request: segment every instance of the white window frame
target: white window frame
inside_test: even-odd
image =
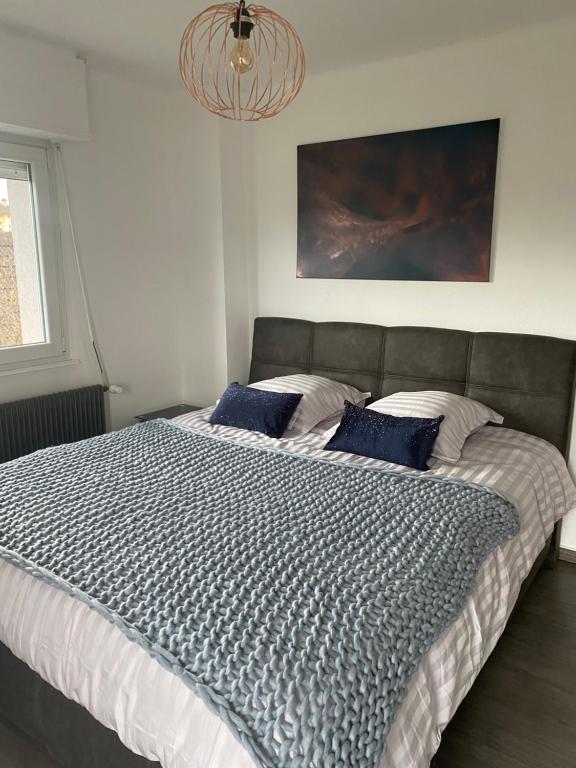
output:
[[[33,212],[38,255],[42,306],[46,341],[37,343],[0,348],[0,371],[38,364],[67,360],[67,344],[64,307],[64,289],[60,256],[61,247],[56,190],[54,148],[47,142],[22,142],[0,134],[0,158],[25,163],[30,166]]]

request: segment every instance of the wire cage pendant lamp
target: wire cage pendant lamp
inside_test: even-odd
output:
[[[198,103],[211,112],[227,119],[246,121],[257,121],[275,116],[292,102],[301,89],[305,74],[305,58],[302,43],[293,26],[281,16],[263,6],[251,4],[247,6],[244,0],[239,2],[212,5],[197,16],[189,23],[183,35],[180,48],[180,75],[187,90]]]

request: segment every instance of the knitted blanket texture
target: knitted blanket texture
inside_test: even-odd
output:
[[[479,567],[491,551],[519,531],[516,507],[498,493],[459,481],[344,464],[240,444],[162,421],[149,422],[78,443],[47,449],[0,466],[0,557],[86,602],[188,684],[218,714],[249,751],[256,765],[268,768],[376,768],[385,749],[387,737],[411,677],[425,653],[460,612],[473,589]]]

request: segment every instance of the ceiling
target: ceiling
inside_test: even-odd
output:
[[[489,35],[511,28],[576,15],[576,0],[262,0],[294,24],[304,42],[309,72],[321,72]],[[104,66],[123,72],[126,76],[166,87],[178,86],[177,57],[180,36],[189,20],[214,0],[72,0],[0,0],[0,23],[17,31],[64,45]]]

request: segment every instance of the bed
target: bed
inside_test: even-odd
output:
[[[426,766],[439,744],[440,735],[498,639],[520,593],[546,559],[553,566],[559,542],[559,518],[576,502],[558,449],[566,455],[574,395],[575,343],[558,339],[508,334],[481,334],[426,328],[390,328],[348,323],[315,323],[281,318],[259,318],[255,324],[250,381],[295,373],[312,373],[345,382],[378,396],[406,390],[440,389],[479,399],[506,416],[504,427],[486,427],[467,444],[462,467],[432,466],[432,472],[485,483],[509,495],[518,505],[522,519],[521,533],[489,557],[479,573],[475,591],[462,614],[434,645],[420,665],[390,733],[381,768],[405,765]],[[0,589],[5,597],[0,615],[0,706],[3,716],[11,719],[49,749],[64,766],[149,766],[159,759],[165,768],[233,766],[254,766],[249,753],[185,685],[95,612],[63,592],[5,563],[0,571]],[[312,456],[322,450],[324,424],[302,439],[283,441],[283,451]],[[182,428],[207,429],[207,411],[180,418]],[[247,433],[233,435],[234,440],[248,442],[261,439]],[[127,749],[110,728],[118,732]],[[62,619],[55,626],[55,613]]]

